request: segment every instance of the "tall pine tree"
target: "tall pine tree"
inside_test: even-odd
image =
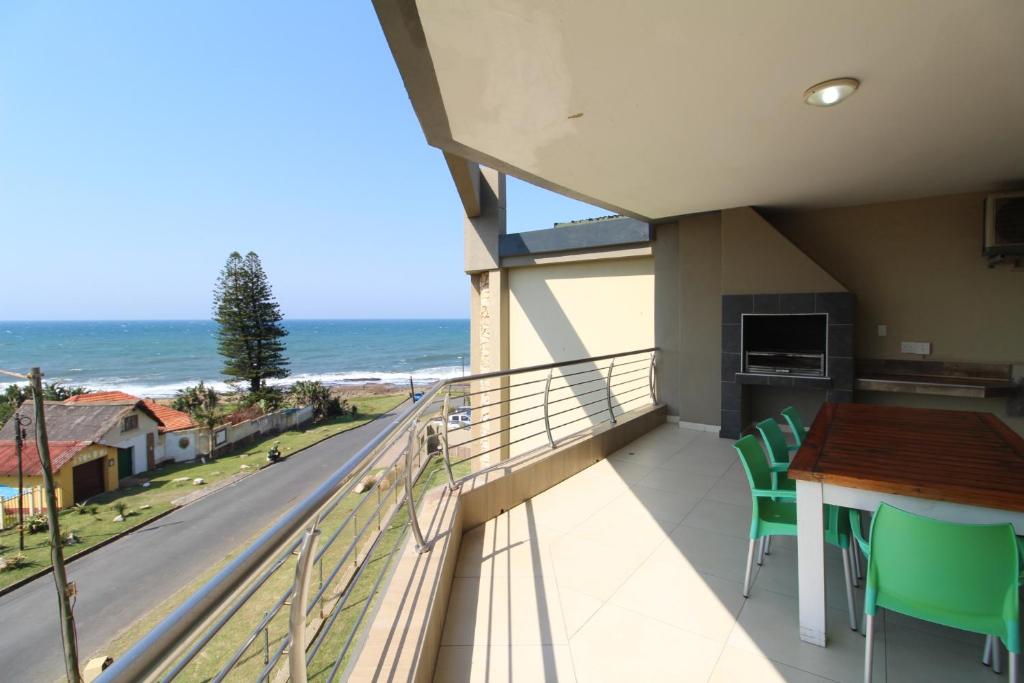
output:
[[[237,252],[232,252],[221,272],[214,290],[214,318],[219,325],[218,336],[218,351],[225,359],[223,373],[231,377],[249,382],[250,391],[257,392],[264,388],[266,379],[287,377],[288,359],[284,356],[285,346],[283,339],[288,333],[281,323],[283,318],[259,258],[253,251],[243,257]]]

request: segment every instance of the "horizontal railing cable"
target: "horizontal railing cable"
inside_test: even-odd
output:
[[[564,428],[587,419],[595,426],[615,420],[627,404],[654,399],[654,348],[451,378],[434,384],[419,400],[406,405],[396,417],[307,496],[295,505],[100,675],[99,683],[173,680],[189,669],[189,675],[218,683],[233,676],[262,681],[276,680],[288,669],[295,671],[297,655],[310,664],[338,625],[338,619],[356,593],[365,601],[354,620],[345,619],[346,634],[326,680],[334,680],[361,628],[395,554],[411,529],[421,553],[429,547],[417,521],[417,493],[412,485],[440,455],[453,485],[452,468],[492,453],[547,436],[551,446],[553,430],[563,437],[583,433],[578,429],[567,435]],[[460,399],[473,410],[472,428],[479,429],[499,420],[502,427],[451,445],[447,413],[452,400]],[[289,625],[282,625],[271,652],[271,632],[294,596],[303,596],[298,623],[293,604]],[[236,636],[225,626],[246,618],[254,625]],[[383,539],[391,529],[401,529],[389,550],[380,555]],[[372,474],[373,480],[355,501],[356,485]],[[318,568],[319,584],[309,591],[311,566]],[[366,576],[369,566],[381,562],[383,569],[372,579]],[[497,399],[471,406],[472,398],[495,394]],[[230,656],[211,660],[210,653],[226,647]],[[543,385],[543,389],[516,396],[513,390]],[[473,383],[501,379],[492,388],[473,387]],[[579,411],[583,415],[556,425],[551,418],[568,417]],[[453,448],[470,455],[453,460],[448,451]],[[396,515],[405,508],[407,519],[395,527]],[[311,619],[312,642],[306,637],[304,623]],[[263,636],[263,655],[254,649]],[[542,372],[547,376],[534,379],[530,374]]]

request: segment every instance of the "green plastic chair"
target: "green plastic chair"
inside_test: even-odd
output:
[[[1019,602],[1020,552],[1012,524],[974,525],[945,522],[909,513],[883,503],[873,517],[868,542],[868,564],[865,598],[866,641],[864,681],[870,683],[872,671],[874,619],[878,606],[942,625],[982,634],[1002,640],[1010,654],[1010,682],[1016,683],[1020,646],[1020,609]]]
[[[773,466],[772,473],[772,488],[795,491],[795,482],[789,478],[786,473],[790,460],[790,454],[799,447],[788,445],[778,424],[774,419],[768,418],[757,423],[756,427],[767,447],[769,457]]]
[[[802,446],[808,430],[804,425],[803,421],[798,411],[792,405],[780,411],[792,431],[797,447]]]
[[[772,483],[772,474],[785,471],[788,465],[769,464],[759,443],[753,435],[748,435],[736,441],[734,445],[746,473],[752,496],[752,511],[748,552],[743,591],[744,598],[749,596],[755,553],[760,553],[761,563],[768,540],[773,536],[797,536],[797,525],[795,491],[773,488]],[[850,566],[851,539],[848,521],[836,506],[825,506],[825,541],[840,548],[843,553],[847,597],[851,629],[857,630],[856,609],[854,605],[852,574]]]

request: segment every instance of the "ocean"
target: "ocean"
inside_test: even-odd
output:
[[[229,390],[216,347],[216,323],[206,320],[187,321],[102,321],[0,322],[0,368],[24,372],[33,366],[41,367],[46,380],[98,390],[118,390],[145,397],[167,397],[184,387],[202,381],[221,390]],[[287,379],[270,381],[282,385],[304,379],[319,380],[330,385],[377,383],[425,383],[461,375],[463,357],[468,374],[469,352],[469,322],[465,320],[285,320],[289,334],[285,339],[291,374]],[[0,375],[0,389],[7,385]]]

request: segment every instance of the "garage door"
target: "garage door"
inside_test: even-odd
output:
[[[104,491],[104,465],[105,459],[101,458],[73,467],[73,495],[75,504],[81,502]]]

